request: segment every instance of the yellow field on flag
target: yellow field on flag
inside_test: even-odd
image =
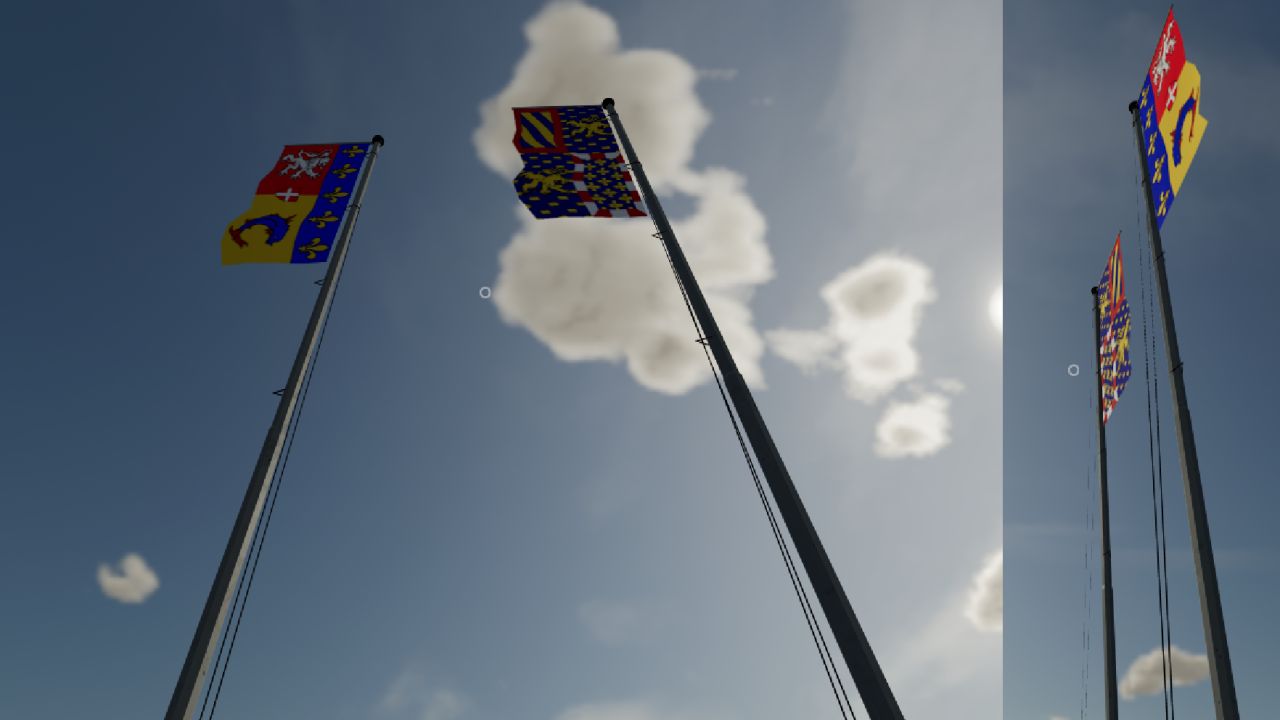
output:
[[[1161,133],[1168,146],[1170,179],[1173,192],[1177,196],[1186,173],[1192,162],[1209,121],[1200,113],[1200,75],[1194,63],[1186,62],[1176,82],[1176,95],[1166,106],[1160,122]]]
[[[304,196],[290,202],[268,195],[256,195],[249,209],[237,217],[222,234],[222,250],[223,264],[266,263],[290,263],[300,226],[313,209],[317,198],[313,196]],[[239,244],[232,235],[231,229],[243,227],[238,237],[244,245]]]

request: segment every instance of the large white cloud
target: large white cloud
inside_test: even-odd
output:
[[[1162,690],[1164,668],[1161,649],[1157,648],[1137,658],[1130,666],[1121,680],[1118,693],[1125,699],[1132,699],[1140,696],[1156,694]],[[1209,675],[1208,655],[1198,655],[1187,652],[1176,646],[1172,646],[1170,656],[1173,685],[1178,686],[1186,686],[1205,680]]]
[[[676,191],[696,198],[694,214],[671,222],[744,378],[758,386],[764,383],[759,361],[765,349],[746,303],[753,287],[773,277],[772,259],[764,240],[766,221],[744,189],[742,177],[727,169],[694,170],[689,166],[696,141],[710,120],[696,93],[697,70],[679,56],[662,50],[622,50],[616,24],[608,14],[578,2],[553,2],[524,27],[529,45],[507,86],[480,106],[481,123],[473,138],[480,160],[503,177],[514,177],[522,165],[511,143],[513,123],[510,107],[555,104],[594,104],[611,95],[657,192]],[[634,378],[649,389],[681,395],[710,378],[710,372],[665,255],[648,219],[614,220],[579,218],[536,221],[519,207],[520,229],[499,256],[500,270],[492,295],[503,321],[526,328],[564,361],[624,361]]]
[[[992,554],[974,577],[964,614],[977,629],[987,632],[1002,632],[1003,622],[1003,552],[1000,550]]]
[[[103,593],[108,597],[123,603],[134,604],[143,602],[158,589],[160,583],[156,574],[139,554],[130,553],[124,556],[118,565],[119,571],[106,564],[100,564],[97,573],[98,582]]]
[[[947,413],[950,401],[946,397],[930,393],[925,393],[912,402],[893,402],[889,404],[876,427],[875,453],[884,458],[921,457],[935,454],[950,443],[950,420]]]
[[[846,391],[853,397],[869,403],[883,397],[901,383],[917,375],[921,363],[912,342],[920,324],[925,306],[936,299],[931,270],[918,261],[898,254],[880,253],[843,272],[822,288],[821,295],[830,309],[827,327],[817,330],[778,329],[766,334],[775,353],[810,371],[818,367],[833,367],[844,371]]]

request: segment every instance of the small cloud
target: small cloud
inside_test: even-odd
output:
[[[406,669],[390,685],[380,701],[378,708],[383,714],[397,714],[417,720],[455,720],[467,709],[467,701],[454,691],[442,687],[430,688],[424,674],[414,669]]]
[[[950,443],[950,422],[947,412],[950,402],[946,397],[935,394],[924,394],[913,402],[891,402],[876,427],[876,441],[875,451],[880,457],[897,458],[909,456],[922,457],[935,454]]]
[[[423,692],[423,680],[420,674],[412,671],[404,671],[396,679],[387,690],[379,704],[380,708],[385,711],[395,711],[404,708],[412,699]]]
[[[1003,610],[1003,554],[1000,550],[989,556],[986,562],[973,578],[969,596],[965,611],[965,615],[976,628],[985,632],[1002,632]]]
[[[454,720],[461,715],[465,707],[464,701],[456,694],[449,690],[442,689],[434,692],[422,710],[421,720]]]
[[[1141,696],[1155,694],[1162,691],[1164,668],[1161,649],[1157,648],[1137,658],[1131,665],[1122,679],[1119,688],[1119,693],[1124,699],[1129,700]],[[1200,682],[1209,677],[1209,668],[1207,656],[1189,653],[1173,645],[1170,656],[1173,684],[1177,686],[1185,686]]]
[[[607,645],[617,645],[625,642],[634,635],[639,623],[639,612],[633,607],[622,604],[609,604],[592,601],[580,606],[578,614],[580,620],[587,628],[596,640]]]
[[[141,603],[157,590],[160,584],[157,576],[141,556],[131,553],[124,556],[119,565],[119,572],[106,564],[100,564],[97,576],[99,585],[106,596],[123,603],[134,604]]]
[[[775,353],[807,369],[822,365],[842,368],[845,375],[845,387],[850,396],[868,403],[875,401],[918,373],[920,360],[912,344],[926,305],[936,300],[931,271],[919,261],[904,256],[881,253],[843,272],[822,288],[821,293],[831,313],[827,328],[816,330],[778,329],[767,334]],[[827,353],[833,353],[837,359],[830,360]]]
[[[952,394],[958,394],[964,391],[965,386],[960,380],[952,378],[938,378],[935,382],[939,389]]]
[[[806,373],[812,373],[821,367],[837,369],[841,366],[831,355],[838,345],[837,340],[828,333],[822,331],[804,330],[793,330],[784,328],[767,332],[766,339],[776,354],[798,366]]]
[[[721,80],[730,81],[736,78],[738,71],[736,68],[727,68],[723,69],[700,69],[696,72],[699,78],[714,80]]]

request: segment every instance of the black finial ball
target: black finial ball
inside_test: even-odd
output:
[[[384,138],[379,134],[372,137],[372,144],[380,146],[384,145]]]
[[[1099,288],[1095,286],[1091,288],[1091,293],[1095,296],[1099,294]]]
[[[613,108],[615,103],[613,98],[605,98],[602,102],[602,107],[607,110]]]
[[[1129,111],[1132,113],[1136,111],[1138,107],[1138,102],[1135,100],[1130,103],[1128,107]]]

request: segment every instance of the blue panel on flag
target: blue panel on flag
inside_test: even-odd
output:
[[[318,263],[327,261],[350,202],[361,167],[370,147],[368,143],[341,145],[337,156],[323,181],[313,210],[301,224],[291,263]]]
[[[1142,125],[1144,147],[1143,150],[1146,161],[1158,231],[1161,227],[1175,198],[1171,181],[1171,171],[1166,144],[1159,127],[1151,98],[1151,87],[1149,78],[1144,84],[1140,100],[1138,117]]]

